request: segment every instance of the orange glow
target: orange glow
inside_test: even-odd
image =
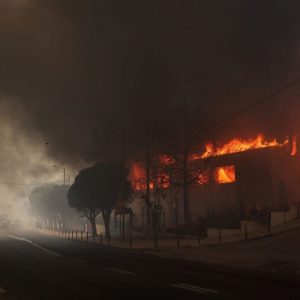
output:
[[[281,147],[289,143],[288,139],[283,142],[285,143],[278,143],[276,139],[275,139],[271,141],[266,141],[263,136],[264,135],[258,135],[255,139],[251,139],[245,140],[238,138],[233,139],[221,147],[215,147],[211,144],[206,144],[206,151],[199,157],[197,158],[206,158],[214,156],[218,156],[228,154],[247,151],[247,150],[258,149],[274,147]]]
[[[296,134],[291,141],[288,139],[281,143],[274,139],[269,141],[265,139],[263,135],[261,134],[256,137],[251,139],[235,138],[220,146],[216,146],[211,143],[206,144],[204,153],[194,153],[188,156],[189,161],[205,159],[211,157],[248,151],[249,150],[269,148],[280,148],[292,142],[292,148],[290,154],[294,157],[297,153],[297,147]],[[176,160],[172,156],[165,154],[160,154],[158,157],[159,162],[154,175],[153,175],[151,170],[150,190],[157,188],[166,189],[170,187],[170,178],[165,167],[169,165],[176,164]],[[131,179],[133,189],[137,191],[145,191],[147,188],[146,172],[145,163],[140,162],[136,162],[131,165],[130,172],[130,181]],[[235,166],[229,166],[217,168],[215,174],[214,173],[216,183],[228,183],[235,182]],[[207,185],[210,181],[210,175],[206,172],[204,172],[197,177],[194,184]]]
[[[295,135],[293,136],[292,145],[292,149],[291,156],[295,156],[297,153],[297,136]]]
[[[157,184],[158,188],[162,188],[164,189],[169,188],[170,184],[169,176],[165,174],[161,174],[157,176]]]
[[[175,163],[175,162],[174,158],[170,156],[165,154],[161,154],[160,156],[159,154],[159,161],[161,164],[168,165]]]
[[[146,179],[146,173],[143,164],[139,163],[132,163],[130,170],[130,178],[132,185],[133,189],[140,191],[141,190],[146,190],[147,186]],[[150,190],[152,187],[152,190],[154,186],[153,182],[150,182]]]
[[[203,174],[200,174],[196,183],[196,184],[205,185],[209,183],[209,174],[207,173]]]
[[[147,188],[147,184],[145,166],[141,163],[132,163],[131,167],[130,168],[130,173],[129,177],[131,181],[133,189],[137,191],[145,191]],[[159,188],[169,188],[170,184],[169,176],[167,174],[161,173],[156,176],[156,179],[151,178],[149,186],[150,190],[153,190],[156,186]]]
[[[216,169],[215,180],[218,183],[230,183],[235,182],[235,167],[233,166],[227,166],[225,167],[220,167]]]

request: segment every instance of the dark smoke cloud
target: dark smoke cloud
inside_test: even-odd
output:
[[[37,131],[47,141],[49,154],[57,160],[74,164],[77,160],[93,161],[131,154],[147,143],[155,143],[160,140],[176,139],[175,131],[182,126],[183,99],[187,100],[191,131],[204,127],[254,101],[299,75],[299,14],[298,1],[245,1],[181,1],[177,0],[167,1],[106,1],[87,0],[83,1],[65,0],[2,0],[0,6],[0,92],[13,98],[15,102],[29,117],[30,126],[24,133],[30,135]],[[259,131],[274,132],[280,127],[280,135],[285,134],[292,128],[290,111],[297,120],[299,86],[281,96],[286,100],[278,99],[218,130],[226,136],[239,133],[245,135]]]

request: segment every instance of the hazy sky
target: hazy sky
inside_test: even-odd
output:
[[[0,0],[0,86],[1,132],[0,155],[3,161],[0,173],[1,180],[23,181],[52,180],[60,176],[58,170],[52,171],[51,166],[55,164],[68,166],[73,172],[81,166],[98,160],[132,154],[148,139],[152,143],[159,138],[164,140],[177,138],[175,129],[180,128],[182,122],[183,100],[188,101],[191,130],[199,129],[234,112],[299,77],[299,38],[300,34],[299,13],[299,1],[285,0],[256,1],[252,0],[206,0],[158,0],[154,1],[94,0],[77,1],[71,0]],[[285,135],[298,126],[299,112],[299,85],[257,110],[207,135],[205,139],[221,134],[226,137],[237,135],[250,136],[258,131],[276,135]]]

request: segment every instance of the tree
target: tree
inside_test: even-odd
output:
[[[74,214],[70,208],[67,203],[67,194],[68,186],[52,185],[43,185],[36,188],[30,193],[29,197],[29,201],[31,213],[37,217],[40,223],[47,224],[54,228],[65,227],[66,221],[67,219],[72,217]]]
[[[36,188],[30,193],[29,198],[29,202],[31,214],[35,216],[38,220],[38,221],[42,226],[42,224],[46,225],[48,220],[49,220],[49,212],[47,208],[47,201],[49,192],[52,187],[53,186],[48,185],[44,185]]]
[[[76,178],[74,183],[70,188],[68,192],[69,205],[85,215],[91,223],[93,235],[97,235],[96,222],[96,217],[101,211],[105,227],[105,236],[110,239],[110,221],[111,213],[116,206],[118,200],[129,201],[131,194],[131,183],[127,180],[128,171],[120,162],[104,162],[102,163],[98,163],[91,167],[82,170]]]
[[[191,221],[189,199],[189,193],[192,186],[200,184],[205,185],[209,183],[209,178],[207,173],[209,166],[209,159],[204,160],[197,157],[196,151],[186,142],[181,148],[179,147],[173,150],[165,151],[169,159],[167,162],[163,161],[161,167],[164,171],[169,177],[169,181],[170,185],[178,189],[182,192],[184,213],[184,223],[190,225]],[[176,211],[178,208],[176,203],[176,205]],[[178,216],[176,216],[176,220],[178,220]]]
[[[49,199],[48,203],[49,211],[51,212],[54,217],[54,221],[59,228],[65,228],[66,226],[66,221],[71,219],[75,216],[75,211],[70,208],[67,201],[67,194],[69,187],[70,186],[60,185],[56,185],[52,187],[52,188],[49,192],[48,199]]]

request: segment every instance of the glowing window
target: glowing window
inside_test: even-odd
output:
[[[235,182],[236,178],[235,177],[235,166],[223,166],[225,167],[220,167],[216,169],[215,174],[215,179],[216,183],[224,184],[227,183],[231,183]]]

